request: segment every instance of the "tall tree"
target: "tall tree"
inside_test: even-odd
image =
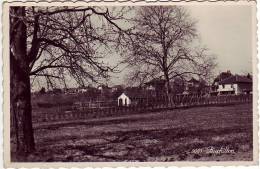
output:
[[[10,7],[10,50],[11,92],[11,115],[16,137],[16,150],[26,155],[34,150],[35,146],[32,127],[31,88],[31,84],[36,78],[43,77],[50,86],[55,84],[58,80],[66,85],[66,78],[69,77],[75,80],[79,85],[84,86],[89,80],[97,82],[101,78],[106,78],[109,72],[114,71],[114,68],[103,62],[104,55],[104,51],[111,47],[111,44],[116,44],[121,35],[121,30],[114,21],[120,19],[124,12],[123,8],[113,16],[110,12],[108,8],[102,7],[95,7]]]
[[[128,48],[130,49],[130,53],[125,58],[125,62],[132,68],[131,75],[132,80],[135,78],[142,82],[148,79],[155,78],[162,78],[166,80],[166,94],[169,98],[171,91],[170,80],[176,77],[181,77],[193,74],[200,75],[204,75],[208,74],[215,64],[213,58],[208,55],[206,49],[192,47],[192,43],[197,36],[195,22],[184,7],[176,6],[145,6],[138,9],[132,22],[135,26],[130,36]],[[140,80],[141,77],[145,80]]]
[[[25,16],[25,7],[14,7],[10,10],[12,10],[12,15],[15,15],[17,17],[10,17],[11,26],[10,31],[10,76],[11,80],[10,84],[11,94],[11,109],[12,117],[14,117],[16,137],[16,146],[18,153],[28,153],[34,151],[34,141],[32,125],[31,120],[32,122],[31,105],[30,80],[29,73],[30,75],[29,64],[29,59],[26,51],[27,49],[26,40],[27,38],[26,25],[23,19]]]

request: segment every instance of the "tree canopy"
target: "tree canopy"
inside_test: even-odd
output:
[[[46,80],[47,84],[51,87],[57,82],[60,82],[66,86],[66,77],[69,77],[73,79],[81,86],[85,86],[89,81],[96,82],[101,78],[108,78],[108,73],[115,71],[116,65],[109,65],[103,61],[103,58],[107,56],[112,46],[117,44],[117,41],[120,37],[120,32],[121,30],[115,22],[120,19],[125,12],[123,7],[120,11],[110,10],[105,7],[25,7],[26,17],[20,18],[26,23],[27,49],[27,53],[31,77],[33,82],[41,77]],[[11,7],[10,14],[11,19],[10,38],[10,45],[12,48],[14,31],[15,31],[16,24],[12,22],[16,17]]]
[[[194,42],[198,37],[196,26],[196,22],[189,14],[185,7],[177,6],[146,6],[137,8],[136,14],[131,21],[135,26],[129,39],[128,38],[129,43],[128,47],[129,51],[125,57],[125,61],[129,66],[131,71],[129,76],[132,81],[138,81],[142,83],[148,80],[156,78],[160,78],[164,79],[168,82],[172,79],[179,77],[183,78],[188,76],[195,75],[206,78],[211,72],[215,66],[214,57],[210,56],[207,49],[195,46]]]

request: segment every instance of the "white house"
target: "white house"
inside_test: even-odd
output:
[[[79,88],[78,91],[78,93],[83,93],[87,92],[87,88]]]
[[[218,87],[217,91],[220,95],[231,94],[239,95],[240,94],[248,94],[252,92],[252,80],[251,78],[246,76],[235,75],[230,77],[229,77],[223,80],[218,83]]]
[[[118,98],[118,106],[129,106],[131,103],[131,99],[124,93],[122,93]]]

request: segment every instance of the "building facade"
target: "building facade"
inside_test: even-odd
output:
[[[252,79],[250,76],[246,76],[234,75],[223,80],[218,83],[218,87],[217,89],[218,95],[227,95],[231,94],[236,95],[244,94],[248,94],[252,93]]]

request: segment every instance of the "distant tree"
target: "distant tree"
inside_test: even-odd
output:
[[[194,75],[203,76],[208,76],[215,66],[215,62],[213,57],[209,56],[207,49],[203,48],[197,48],[191,47],[194,40],[197,36],[195,22],[184,7],[176,6],[144,6],[137,9],[136,14],[132,20],[132,22],[135,26],[131,33],[128,44],[127,45],[130,52],[125,56],[125,62],[131,67],[130,76],[131,81],[137,80],[142,83],[150,79],[159,78],[166,80],[166,94],[168,97],[172,90],[170,84],[171,79],[178,77],[182,77]]]
[[[200,78],[199,83],[197,90],[197,94],[203,95],[208,93],[209,92],[209,88],[207,87],[209,87],[206,81],[202,79],[201,80]]]
[[[246,77],[250,79],[252,79],[252,76],[249,72]]]
[[[52,91],[53,94],[61,94],[62,92],[62,90],[58,88],[54,88]]]
[[[114,71],[115,67],[106,64],[101,60],[104,56],[103,51],[111,47],[111,43],[118,43],[117,39],[120,38],[120,29],[114,21],[122,17],[123,9],[114,16],[107,8],[97,7],[38,7],[30,6],[26,7],[18,6],[16,7],[10,7],[10,61],[11,83],[11,116],[15,119],[14,122],[16,138],[16,146],[17,152],[27,155],[35,149],[34,139],[32,125],[31,92],[31,84],[36,79],[40,77],[46,80],[48,86],[55,87],[55,83],[58,81],[66,84],[66,77],[70,76],[70,79],[74,79],[80,86],[84,86],[89,81],[96,82],[101,78],[108,78],[108,72]]]
[[[45,94],[46,92],[46,90],[43,86],[39,92],[41,94]]]

